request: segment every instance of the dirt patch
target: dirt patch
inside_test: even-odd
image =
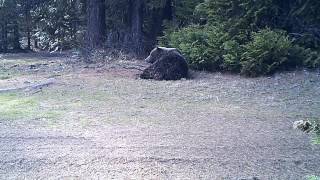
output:
[[[319,175],[320,148],[310,143],[310,137],[298,131],[292,129],[292,123],[297,120],[320,117],[320,78],[318,73],[305,71],[280,74],[267,78],[248,79],[232,75],[194,73],[194,79],[177,81],[163,81],[141,80],[136,76],[145,65],[137,61],[115,62],[108,64],[85,65],[76,63],[69,57],[53,57],[31,56],[35,63],[53,62],[49,69],[40,67],[38,71],[28,69],[17,75],[13,73],[13,78],[0,80],[1,86],[7,88],[27,81],[34,82],[54,76],[58,83],[33,95],[20,93],[1,98],[0,111],[2,106],[8,112],[5,118],[0,119],[0,179],[39,179],[43,178],[50,179],[210,179],[234,179],[252,177],[263,179],[302,179],[308,175]],[[6,55],[1,58],[8,59],[14,64],[27,61],[22,57]],[[11,113],[17,106],[22,114],[14,117]],[[53,71],[59,67],[64,67],[59,71]],[[28,112],[23,110],[29,106]]]

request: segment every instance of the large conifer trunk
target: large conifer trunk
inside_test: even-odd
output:
[[[102,48],[105,41],[106,32],[105,34],[106,29],[105,14],[105,1],[103,0],[87,0],[87,25],[86,42],[87,48],[93,49],[96,48]]]
[[[24,8],[25,12],[24,11],[25,15],[25,22],[26,20],[25,24],[26,22],[25,26],[27,27],[25,27],[27,38],[27,49],[31,49],[31,34],[32,28],[31,23],[32,25],[31,18],[32,20],[30,11],[31,7],[29,3],[26,3],[25,6],[25,10]]]
[[[163,27],[164,20],[171,21],[175,20],[174,19],[174,12],[173,1],[171,0],[166,0],[165,6],[161,9],[154,9],[152,13],[152,17],[151,30],[150,39],[153,45],[157,43],[157,37],[161,36],[163,35],[164,25]]]
[[[108,38],[107,43],[108,47],[115,48],[127,51],[128,52],[134,53],[137,55],[142,55],[144,52],[145,47],[144,46],[143,22],[144,5],[144,1],[142,0],[129,0],[128,2],[127,17],[127,21],[123,23],[125,23],[125,28],[120,28],[114,29],[108,33]]]
[[[0,34],[1,32],[0,37],[1,35],[0,40],[1,44],[0,45],[0,52],[6,52],[8,48],[8,44],[7,33],[7,26],[6,22],[3,22],[3,24],[1,24],[1,29]]]
[[[20,41],[20,37],[19,26],[17,21],[15,21],[13,27],[13,49],[16,50],[20,50],[21,48]]]
[[[131,15],[131,31],[128,35],[132,37],[132,47],[137,54],[141,54],[142,53],[144,48],[143,45],[143,33],[142,29],[143,25],[143,0],[132,0],[130,1]]]

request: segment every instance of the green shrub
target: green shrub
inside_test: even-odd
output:
[[[221,28],[217,27],[209,26],[190,26],[174,32],[166,34],[161,40],[160,38],[160,44],[165,45],[172,47],[178,48],[187,58],[189,64],[192,68],[200,70],[205,70],[212,71],[221,70],[223,61],[224,43],[229,40],[228,34],[224,32]]]
[[[252,41],[245,45],[244,46],[244,52],[241,58],[242,69],[241,70],[241,74],[248,76],[254,77],[262,75],[269,75],[279,70],[286,70],[298,66],[302,64],[303,51],[304,50],[297,46],[294,46],[288,35],[282,31],[274,31],[269,29],[265,29],[252,34]]]
[[[306,58],[305,58],[303,63],[305,67],[310,68],[320,68],[320,54],[319,52],[313,51],[309,49],[307,49],[305,53],[306,53]]]
[[[234,72],[251,77],[255,77],[263,75],[270,75],[278,71],[285,70],[290,70],[299,67],[316,68],[320,68],[320,53],[300,46],[293,43],[292,39],[283,31],[277,30],[264,29],[258,32],[252,33],[248,40],[242,41],[247,38],[239,38],[240,37],[245,37],[247,34],[239,34],[235,36],[230,36],[222,26],[205,25],[207,26],[191,26],[178,30],[174,30],[174,28],[169,28],[165,31],[165,35],[159,39],[160,45],[178,48],[186,57],[191,68],[200,70],[217,71],[223,71]]]
[[[223,55],[223,61],[222,66],[221,66],[224,71],[236,72],[240,72],[241,66],[240,62],[241,56],[243,50],[238,42],[234,40],[230,40],[223,43],[223,49],[224,51],[222,57]]]
[[[320,144],[320,119],[316,119],[312,121],[313,130],[315,134],[314,141],[313,139],[314,144]]]

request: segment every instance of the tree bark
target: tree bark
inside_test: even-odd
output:
[[[21,48],[20,43],[20,38],[19,27],[18,22],[14,22],[13,29],[13,37],[14,35],[13,44],[13,49],[18,50],[22,49]]]
[[[3,28],[1,24],[0,25],[0,53],[3,52]]]
[[[5,53],[8,49],[8,36],[7,32],[8,34],[7,26],[7,22],[4,22],[2,26],[2,35],[1,33],[2,37],[2,43],[3,41],[2,46],[3,53],[4,51]]]
[[[31,18],[30,9],[30,5],[28,4],[26,4],[25,11],[26,28],[27,36],[27,49],[30,50],[31,48]]]
[[[174,18],[174,8],[173,1],[171,0],[167,0],[165,6],[163,10],[163,20],[167,20],[172,21]]]
[[[117,28],[109,32],[108,35],[107,46],[111,48],[114,48],[123,50],[127,52],[133,53],[139,56],[143,55],[145,47],[144,46],[143,20],[144,12],[144,0],[130,0],[128,1],[127,12],[128,12],[127,17],[127,21],[124,22],[124,26],[127,28]]]
[[[36,37],[34,37],[34,47],[32,48],[37,49],[38,49],[38,41]]]
[[[104,44],[105,40],[106,32],[105,11],[105,1],[103,0],[87,0],[87,24],[86,43],[86,47],[90,49],[102,48]]]
[[[143,53],[143,48],[144,50],[143,43],[143,9],[144,3],[143,5],[143,0],[130,0],[130,4],[129,6],[131,14],[131,23],[130,21],[131,31],[132,43],[132,47],[135,53],[139,55]]]
[[[152,14],[152,23],[153,21],[152,28],[152,36],[153,40],[157,40],[156,39],[159,35],[163,35],[160,33],[162,33],[164,28],[163,29],[163,24],[164,20],[171,21],[174,19],[174,14],[173,1],[171,0],[167,0],[165,5],[162,9],[158,10],[156,8]]]

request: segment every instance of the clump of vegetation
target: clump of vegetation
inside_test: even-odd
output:
[[[313,127],[313,131],[315,134],[315,138],[314,136],[313,143],[316,144],[320,144],[320,119],[318,119],[313,121],[312,120],[312,125],[314,128]]]
[[[304,61],[303,62],[304,64],[303,65],[308,68],[314,69],[315,68],[319,68],[320,66],[320,53],[316,51],[312,51],[311,49],[308,49],[304,52],[306,53],[306,57]]]
[[[303,120],[294,122],[293,127],[307,133],[311,133],[310,132],[314,133],[315,137],[314,136],[313,143],[316,144],[320,144],[320,119],[316,119],[312,120]]]
[[[269,29],[265,29],[252,34],[252,41],[244,45],[244,52],[241,56],[241,62],[242,66],[241,70],[241,74],[254,77],[261,75],[268,75],[273,73],[279,70],[287,70],[294,67],[301,66],[303,61],[301,53],[303,52],[303,50],[299,51],[297,46],[294,46],[288,35],[282,31],[274,31]]]
[[[213,71],[222,71],[235,72],[252,77],[267,75],[271,75],[278,71],[289,70],[297,68],[320,68],[320,57],[319,50],[320,39],[316,37],[319,31],[315,25],[318,21],[310,16],[311,12],[315,13],[314,6],[320,5],[313,0],[308,3],[293,1],[282,3],[273,1],[267,2],[256,2],[250,1],[240,2],[237,0],[207,0],[197,5],[193,16],[198,19],[193,21],[197,26],[191,25],[172,31],[172,27],[165,31],[163,38],[160,38],[160,44],[178,48],[186,55],[192,68]],[[287,9],[283,11],[279,11],[279,9]],[[288,6],[283,7],[284,3]],[[286,21],[283,17],[287,17]]]
[[[186,56],[191,67],[195,69],[214,71],[222,69],[223,55],[223,50],[224,52],[223,46],[224,42],[229,40],[228,34],[224,32],[218,27],[206,26],[208,27],[192,26],[191,27],[183,28],[182,30],[171,33],[165,38],[168,40],[169,46],[173,47],[177,47]]]
[[[285,31],[278,30],[264,29],[257,32],[253,32],[252,34],[245,43],[241,44],[241,41],[227,33],[223,27],[211,26],[191,26],[172,33],[167,33],[164,38],[166,41],[168,46],[179,48],[187,58],[192,68],[211,71],[217,71],[217,70],[233,72],[241,72],[241,74],[252,77],[263,75],[269,75],[280,70],[288,70],[305,65],[305,67],[314,68],[319,67],[319,63],[318,63],[320,56],[315,52],[294,44],[292,40]],[[165,45],[165,41],[160,40],[161,43]]]

